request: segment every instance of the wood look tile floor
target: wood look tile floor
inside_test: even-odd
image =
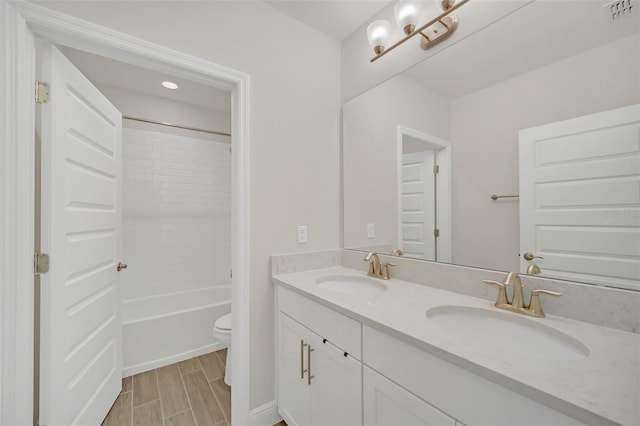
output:
[[[124,378],[121,392],[102,424],[104,426],[229,426],[231,422],[231,400],[230,387],[224,383],[224,363],[226,359],[226,349],[223,349],[150,371]]]

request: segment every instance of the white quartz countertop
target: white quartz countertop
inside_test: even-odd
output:
[[[543,359],[493,351],[487,347],[472,346],[441,329],[427,318],[426,311],[437,306],[464,306],[506,312],[494,307],[490,301],[396,279],[384,281],[388,288],[385,292],[370,294],[348,294],[331,291],[317,286],[317,279],[328,276],[366,276],[366,272],[342,267],[329,268],[274,276],[274,281],[363,323],[378,329],[519,393],[588,424],[607,424],[640,425],[640,335],[550,315],[545,318],[535,318],[515,313],[510,313],[555,329],[578,340],[588,348],[590,354],[583,360],[565,360]],[[528,301],[528,291],[524,296]]]

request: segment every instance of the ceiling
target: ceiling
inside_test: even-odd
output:
[[[393,0],[267,0],[266,3],[286,14],[316,29],[339,42],[346,38]]]
[[[184,79],[177,78],[151,69],[143,68],[71,48],[66,47],[61,49],[65,55],[87,78],[95,84],[136,92],[194,106],[227,113],[231,111],[231,95],[229,91],[200,84]],[[161,86],[162,82],[167,80],[177,83],[180,87],[176,90],[170,90]]]

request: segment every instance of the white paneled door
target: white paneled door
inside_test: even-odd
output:
[[[521,272],[525,272],[531,263],[535,263],[542,269],[542,275],[640,290],[640,104],[520,131],[520,234]],[[539,257],[528,260],[523,257],[528,252]]]
[[[436,260],[436,243],[434,233],[436,218],[435,176],[433,172],[435,163],[435,153],[431,150],[406,154],[402,155],[402,177],[401,188],[402,194],[400,212],[401,217],[400,238],[400,244],[405,256],[430,260]]]
[[[42,105],[42,251],[50,254],[50,272],[41,276],[40,403],[40,425],[93,425],[101,423],[121,389],[121,326],[117,281],[117,267],[121,250],[121,114],[53,45],[44,45],[42,60],[42,79],[50,85],[50,102]]]

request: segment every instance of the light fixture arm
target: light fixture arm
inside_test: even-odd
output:
[[[425,49],[447,37],[455,27],[451,27],[451,19],[443,23],[444,18],[448,17],[450,14],[471,0],[462,0],[448,9],[425,24],[415,30],[391,46],[386,48],[371,59],[370,62],[374,62],[394,49],[407,41],[417,35],[422,35],[423,39],[428,38],[422,33],[434,24],[439,22],[447,29],[447,33],[445,33],[441,36],[434,39],[432,43],[425,43],[424,40],[421,44],[422,48]],[[454,20],[457,27],[457,19]]]

